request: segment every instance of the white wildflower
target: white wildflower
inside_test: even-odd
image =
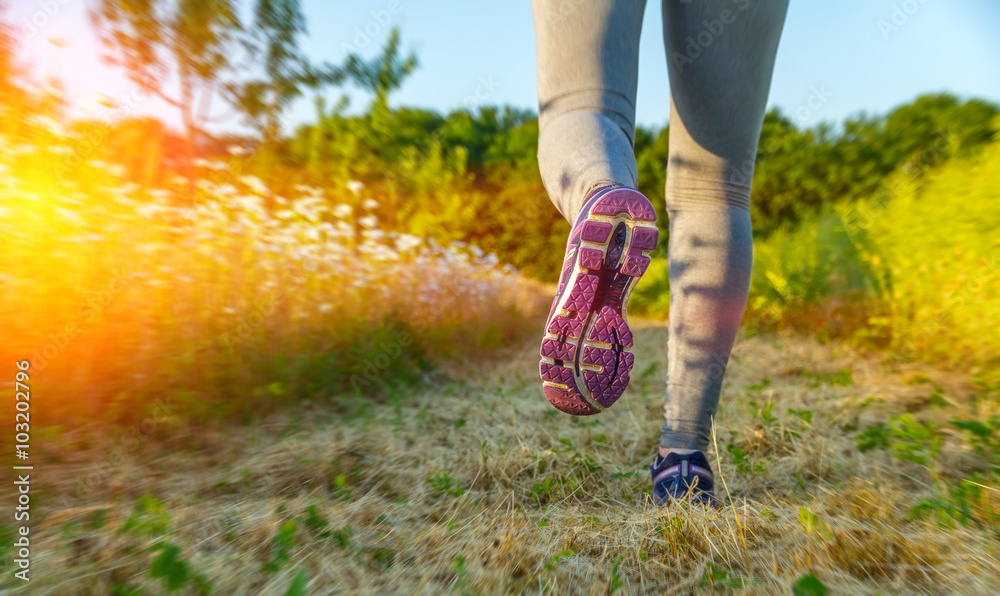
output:
[[[336,217],[346,219],[352,216],[353,210],[351,206],[346,204],[339,204],[333,209],[333,213]]]
[[[404,252],[421,246],[422,240],[415,236],[407,234],[400,234],[396,241],[397,250]]]
[[[139,190],[140,186],[133,182],[128,182],[114,189],[114,192],[118,193],[121,196],[125,196],[135,192]]]
[[[50,132],[60,135],[65,134],[65,128],[57,121],[50,117],[36,114],[27,118],[27,123],[35,125]]]
[[[347,183],[349,190],[357,196],[359,196],[365,185],[361,182],[356,180],[352,180]]]
[[[366,241],[372,244],[377,244],[379,240],[383,239],[385,234],[384,231],[376,229],[369,229],[362,232],[362,236],[366,239]]]
[[[366,199],[363,203],[364,208],[369,210],[373,210],[377,208],[379,204],[375,200],[371,199]]]
[[[377,219],[374,215],[370,215],[361,218],[358,220],[360,225],[366,228],[375,228],[377,224]]]
[[[252,191],[262,195],[267,195],[269,191],[262,181],[258,177],[246,175],[248,176],[240,176],[238,179]]]
[[[60,207],[55,208],[56,213],[60,215],[64,219],[77,223],[82,223],[82,221],[77,213],[71,210]]]
[[[147,192],[154,199],[160,201],[165,201],[171,197],[172,193],[164,189],[153,189]]]

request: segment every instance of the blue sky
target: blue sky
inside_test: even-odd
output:
[[[882,113],[923,93],[946,91],[965,97],[976,96],[1000,102],[1000,1],[979,0],[842,0],[837,2],[792,0],[778,54],[769,102],[807,127],[822,121],[838,122],[859,112]],[[303,0],[311,31],[302,47],[312,59],[340,62],[352,46],[365,56],[376,54],[392,26],[401,28],[404,46],[417,52],[422,65],[395,96],[392,104],[426,107],[443,112],[465,105],[506,104],[533,109],[537,107],[533,30],[529,2],[434,0]],[[97,59],[100,49],[86,17],[87,0],[19,0],[9,5],[5,18],[17,26],[32,18],[45,24],[25,40],[19,53],[27,71],[39,79],[47,72],[57,72],[64,81],[74,114],[100,116],[104,113],[93,99],[100,93],[116,98],[132,88],[116,70]],[[647,5],[641,43],[637,123],[659,127],[667,122],[669,93],[660,26],[660,2],[650,1]],[[137,105],[136,111],[178,122],[173,110],[154,98]],[[313,118],[311,98],[294,104],[286,120],[290,126]],[[805,103],[817,89],[828,99],[814,110]],[[368,98],[347,88],[356,110],[364,107]],[[47,40],[51,35],[65,39],[70,45],[58,52]],[[895,11],[898,29],[880,29],[880,23],[891,23]],[[37,15],[53,5],[59,6],[52,14]],[[334,99],[342,90],[329,90],[325,95]]]

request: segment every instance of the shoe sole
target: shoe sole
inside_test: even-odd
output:
[[[627,302],[632,290],[650,263],[650,252],[655,249],[658,238],[655,211],[647,198],[635,190],[620,188],[609,191],[595,201],[584,220],[580,244],[571,276],[562,293],[555,297],[556,307],[547,325],[540,351],[540,372],[544,392],[549,402],[559,410],[574,415],[594,415],[613,405],[625,390],[634,361],[632,334],[627,323]]]

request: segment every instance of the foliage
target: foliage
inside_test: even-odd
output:
[[[308,575],[304,568],[297,573],[285,594],[285,596],[306,596],[307,592]]]
[[[113,421],[139,423],[157,406],[157,421],[188,417],[212,419],[260,415],[284,400],[338,397],[338,407],[351,407],[344,395],[380,396],[393,387],[418,382],[431,368],[430,357],[495,346],[521,333],[536,310],[532,287],[476,246],[440,243],[384,229],[377,214],[385,209],[362,185],[330,191],[300,184],[281,195],[253,175],[253,158],[198,162],[198,207],[183,206],[183,179],[167,178],[165,188],[144,188],[128,180],[123,167],[75,154],[75,138],[48,119],[32,119],[31,138],[7,142],[13,149],[0,154],[0,170],[16,173],[0,180],[0,232],[6,238],[0,250],[3,280],[25,289],[0,296],[3,312],[23,312],[21,317],[3,322],[18,344],[5,344],[0,350],[36,352],[37,367],[49,369],[40,381],[50,400],[42,419],[84,421],[100,414]],[[46,253],[48,266],[68,274],[38,278],[25,255]],[[60,179],[53,170],[69,157],[79,164]],[[84,396],[74,389],[82,381],[89,388]]]
[[[883,205],[868,203],[867,233],[874,239],[892,282],[884,294],[892,312],[887,324],[895,351],[951,365],[978,363],[985,370],[997,368],[1000,339],[992,330],[1000,327],[1000,252],[996,246],[995,232],[1000,222],[1000,202],[998,198],[1000,163],[1000,142],[994,142],[970,158],[950,161],[919,179],[902,172],[891,180],[894,196]]]
[[[272,573],[278,572],[291,558],[291,551],[298,543],[295,538],[296,528],[296,524],[294,520],[287,520],[281,527],[278,533],[273,537],[272,541],[271,558],[260,567],[261,571]]]
[[[810,573],[806,573],[798,579],[796,583],[792,586],[793,596],[827,596],[828,590],[823,582]]]
[[[454,478],[446,472],[439,472],[425,479],[427,482],[437,494],[443,493],[455,497],[460,497],[465,493],[465,489],[461,484],[460,479]]]
[[[188,165],[194,157],[196,133],[208,116],[201,109],[216,92],[217,81],[225,71],[231,68],[230,58],[236,33],[241,29],[236,2],[232,0],[154,0],[143,2],[133,2],[125,0],[100,0],[96,8],[90,10],[90,15],[102,42],[110,52],[103,57],[109,62],[124,68],[129,78],[145,92],[153,94],[180,110],[185,129]],[[178,97],[170,97],[163,92],[168,75],[176,71],[179,90]]]
[[[317,90],[326,85],[340,83],[344,74],[336,67],[329,65],[318,67],[310,63],[298,46],[298,37],[306,33],[306,22],[299,0],[256,0],[250,34],[244,43],[248,49],[250,63],[263,65],[261,76],[227,84],[226,88],[235,103],[262,135],[265,145],[271,145],[281,134],[280,118],[289,103],[302,95],[305,89]]]
[[[151,495],[146,493],[137,500],[130,515],[126,520],[121,529],[122,532],[132,532],[140,536],[146,536],[153,537],[165,534],[169,529],[170,517],[164,504]]]
[[[150,567],[150,576],[156,579],[162,579],[168,591],[172,592],[184,588],[188,583],[192,584],[198,594],[209,594],[212,590],[211,584],[204,576],[193,571],[189,562],[181,557],[181,547],[174,543],[166,541],[159,541],[149,551],[154,552],[160,551]]]
[[[847,119],[837,132],[826,123],[800,131],[776,109],[766,115],[759,145],[752,194],[752,211],[756,230],[767,234],[785,224],[796,222],[836,202],[872,195],[882,187],[884,178],[897,169],[924,170],[942,163],[954,156],[970,154],[978,147],[990,141],[997,129],[992,120],[999,110],[996,105],[975,99],[962,102],[951,94],[924,95],[882,117],[863,115]]]

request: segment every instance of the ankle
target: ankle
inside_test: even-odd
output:
[[[699,450],[695,449],[668,447],[659,447],[659,455],[664,458],[668,456],[671,453],[675,453],[679,455],[686,455],[698,452]]]

